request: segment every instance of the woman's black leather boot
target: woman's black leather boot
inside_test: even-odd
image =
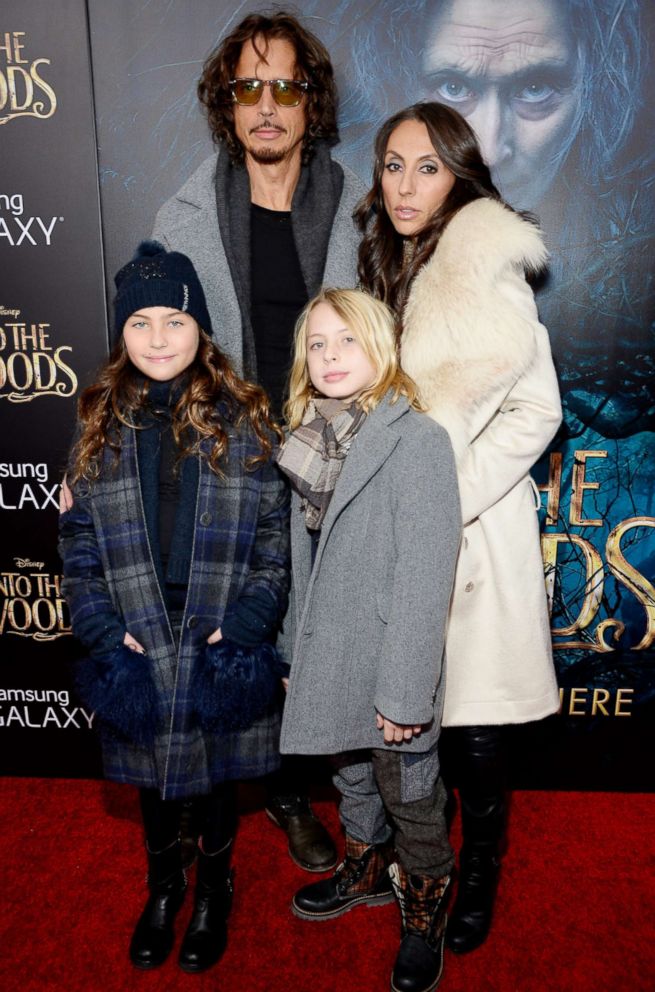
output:
[[[465,752],[459,754],[461,772],[460,791],[463,842],[460,854],[459,879],[456,899],[450,915],[446,936],[447,947],[457,953],[466,953],[474,950],[484,942],[490,931],[500,864],[501,845],[503,840],[506,820],[505,782],[505,760],[500,727],[482,726],[478,727],[459,728],[458,751],[461,747]]]

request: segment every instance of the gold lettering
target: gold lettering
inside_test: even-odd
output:
[[[36,388],[38,391],[51,389],[55,384],[57,377],[57,368],[55,363],[49,355],[39,352],[34,352],[32,357],[33,361],[35,376]],[[47,369],[47,374],[45,377],[42,370],[42,365],[45,361]]]
[[[60,596],[60,576],[56,575],[50,576],[46,574],[38,573],[30,573],[36,581],[38,595],[42,597],[47,597],[53,595]]]
[[[33,80],[26,70],[18,66],[11,66],[6,69],[10,104],[11,110],[17,113],[25,112],[31,105],[33,99],[34,91]],[[20,98],[17,86],[17,79],[22,80],[23,88],[23,103],[19,102]]]
[[[577,618],[565,627],[552,628],[551,632],[554,637],[566,637],[577,634],[589,627],[598,612],[602,599],[604,582],[603,565],[600,555],[590,543],[577,535],[556,533],[542,535],[541,542],[544,565],[546,590],[550,616],[552,614],[557,564],[558,547],[563,544],[572,544],[581,550],[585,569],[584,598]],[[626,628],[622,621],[612,619],[605,619],[598,624],[592,638],[585,640],[570,640],[554,643],[554,649],[576,648],[604,653],[615,650],[616,644],[608,644],[605,639],[605,633],[612,631],[612,640],[617,643]]]
[[[623,717],[632,716],[631,712],[624,712],[621,706],[625,705],[631,707],[633,701],[632,696],[634,693],[634,689],[630,688],[620,688],[617,690],[615,710],[614,713],[616,717]],[[631,698],[624,698],[627,696]]]
[[[602,688],[594,688],[593,690],[591,715],[595,716],[599,710],[604,716],[610,716],[604,704],[609,700],[610,696],[609,690]]]
[[[628,518],[614,528],[608,536],[606,547],[606,554],[608,567],[614,576],[633,593],[635,597],[644,608],[646,615],[646,630],[642,639],[632,650],[646,650],[655,640],[655,589],[652,584],[625,559],[621,549],[621,541],[625,534],[634,528],[643,527],[655,528],[655,517],[645,516]]]
[[[540,492],[547,493],[546,525],[554,525],[558,522],[559,512],[562,472],[562,454],[559,452],[551,452],[549,462],[549,471],[548,482],[537,487]]]
[[[602,519],[595,518],[583,519],[582,514],[583,508],[582,506],[585,490],[599,490],[600,482],[586,482],[585,477],[586,462],[588,458],[607,458],[608,451],[591,451],[583,450],[574,452],[574,463],[572,477],[572,492],[570,506],[570,524],[576,526],[588,526],[601,527],[603,523]]]
[[[67,603],[61,598],[57,598],[55,602],[56,607],[59,631],[66,633],[72,633],[72,627],[69,621],[67,621],[64,614],[68,612]]]
[[[38,342],[37,327],[34,323],[30,325],[30,330],[27,329],[27,325],[23,325],[21,332],[21,350],[27,351],[29,346],[33,349],[38,348]]]
[[[16,596],[27,598],[32,594],[32,585],[28,576],[17,574],[15,578],[15,582],[13,584]]]
[[[32,608],[32,614],[34,626],[39,630],[43,632],[50,632],[56,625],[56,611],[54,606],[48,599],[40,598],[34,601]],[[45,621],[42,617],[41,605],[45,607],[46,616]]]
[[[21,58],[20,53],[25,45],[17,39],[25,36],[25,32],[14,32],[12,33],[6,32],[0,37],[4,37],[4,44],[0,44],[0,52],[4,51],[6,55],[8,63],[15,62],[19,64],[27,64],[27,60]]]
[[[568,713],[572,716],[584,716],[585,712],[584,708],[586,701],[586,696],[589,690],[586,688],[573,688],[570,692],[570,700]],[[574,709],[578,705],[583,705],[583,710],[581,711]],[[579,694],[582,694],[582,698],[579,698]]]
[[[33,382],[34,376],[32,363],[29,357],[22,352],[18,351],[11,354],[7,360],[6,364],[7,372],[7,377],[12,387],[17,390],[25,390],[30,388]],[[24,377],[24,381],[20,384],[16,375],[16,364],[23,364]]]
[[[11,627],[19,631],[26,631],[30,626],[32,617],[29,605],[26,600],[15,598],[9,601],[8,608],[8,616]],[[23,612],[23,625],[19,623],[16,614],[17,605],[19,605]]]
[[[47,113],[43,113],[44,105],[41,101],[35,101],[34,105],[35,115],[42,119],[47,119],[55,114],[57,107],[57,99],[54,91],[42,78],[37,71],[36,67],[42,64],[50,65],[50,60],[43,58],[34,61],[30,69],[30,73],[34,81],[43,92],[50,102],[50,108]]]
[[[72,346],[61,346],[55,350],[54,358],[55,363],[62,371],[69,376],[70,387],[67,391],[64,383],[60,383],[57,388],[57,394],[64,396],[69,396],[74,394],[78,387],[78,379],[72,368],[65,363],[61,357],[61,352],[72,352]]]

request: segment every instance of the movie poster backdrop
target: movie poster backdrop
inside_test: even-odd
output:
[[[329,46],[340,92],[341,141],[335,156],[369,180],[372,137],[385,116],[418,99],[436,99],[460,110],[476,130],[498,186],[511,204],[538,216],[551,253],[549,272],[535,286],[541,317],[549,329],[562,392],[565,420],[555,442],[534,473],[542,494],[543,552],[562,705],[560,714],[538,725],[512,729],[513,782],[524,787],[651,789],[654,783],[652,765],[639,759],[652,751],[655,678],[655,356],[652,260],[654,234],[652,68],[650,56],[655,11],[648,0],[499,0],[485,4],[461,0],[377,0],[364,6],[352,0],[310,0],[302,6],[303,21]],[[158,207],[179,189],[213,149],[195,94],[203,60],[222,36],[256,6],[213,0],[150,2],[88,0],[107,285],[141,238],[149,236]],[[99,333],[103,321],[94,176],[84,172],[90,199],[76,195],[76,217],[87,224],[84,259],[95,273],[84,282],[89,314],[75,346],[77,379],[100,347],[87,328]],[[0,201],[0,218],[20,229],[10,196],[32,187],[29,215],[39,196],[51,204],[58,184],[50,179],[51,162],[22,150],[14,130],[18,176]],[[93,168],[93,126],[84,67],[73,69],[74,56],[87,54],[68,26],[61,40],[67,51],[67,72],[76,73],[76,171]],[[73,401],[42,399],[30,405],[40,426],[21,461],[41,465],[40,446],[50,429],[59,439],[68,433]],[[81,268],[62,239],[55,248],[60,268],[52,283],[79,284]],[[34,684],[64,685],[67,659],[60,653],[50,675],[30,661]],[[49,507],[39,540],[53,560],[54,509]],[[40,72],[58,95],[51,54],[59,29],[44,34],[52,63]],[[30,306],[43,306],[44,292],[30,277]],[[29,533],[34,509],[25,505],[16,515]],[[65,216],[63,206],[41,211],[46,229],[52,216]],[[81,755],[59,764],[60,774],[72,774]],[[12,129],[28,124],[19,120],[0,126],[0,141]],[[74,653],[72,639],[61,636],[58,651]],[[69,194],[68,165],[55,174]],[[66,729],[72,755],[82,736]],[[512,43],[518,22],[523,32],[519,46]],[[29,560],[47,559],[46,553],[29,552]],[[84,4],[57,5],[78,13]],[[61,404],[50,418],[45,403]],[[31,124],[53,128],[52,119]],[[60,98],[57,123],[63,128]]]
[[[0,14],[0,436],[3,440],[0,467],[0,773],[79,776],[98,772],[93,716],[76,702],[70,680],[70,664],[79,652],[70,632],[70,618],[61,594],[61,564],[56,548],[59,483],[74,420],[76,398],[105,352],[106,334],[98,187],[86,7],[84,0],[59,0],[55,5],[36,0],[4,0]]]

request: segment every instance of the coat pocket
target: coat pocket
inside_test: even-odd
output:
[[[77,690],[86,707],[94,711],[100,721],[113,733],[138,746],[149,746],[153,742],[158,722],[158,707],[156,691],[152,676],[152,661],[148,656],[121,645],[110,654],[102,657],[88,657],[76,665],[74,678]]]
[[[202,729],[211,733],[222,733],[246,730],[257,719],[262,716],[275,697],[280,678],[287,672],[274,646],[267,641],[256,647],[246,647],[224,639],[214,644],[205,644],[201,650],[191,688],[194,711]]]

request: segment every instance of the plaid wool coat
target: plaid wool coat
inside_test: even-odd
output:
[[[220,626],[227,608],[244,592],[263,589],[275,599],[282,615],[286,606],[289,574],[288,490],[275,465],[269,461],[252,471],[244,471],[245,459],[260,452],[251,427],[228,428],[229,449],[222,478],[213,473],[204,458],[199,458],[199,476],[191,569],[180,643],[176,646],[150,552],[139,478],[135,430],[123,427],[121,459],[113,469],[113,456],[106,451],[102,477],[91,485],[79,481],[73,488],[74,504],[60,519],[60,549],[64,564],[63,590],[70,606],[74,634],[77,624],[96,613],[113,611],[150,657],[156,690],[164,714],[151,749],[120,741],[104,732],[102,742],[105,775],[112,780],[157,789],[165,800],[204,794],[220,781],[261,776],[279,766],[279,715],[275,707],[245,731],[211,735],[202,731],[193,719],[189,688],[195,665],[208,636]]]

